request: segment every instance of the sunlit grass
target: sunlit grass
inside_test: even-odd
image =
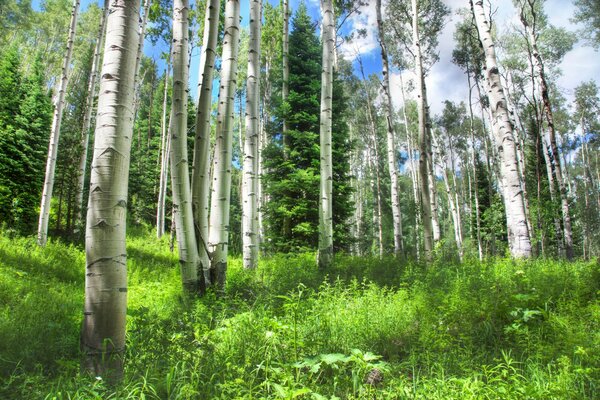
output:
[[[5,399],[216,398],[397,399],[507,399],[598,398],[600,371],[600,268],[596,262],[514,261],[467,262],[461,266],[437,261],[432,268],[387,258],[383,260],[339,257],[333,269],[322,274],[316,267],[314,254],[278,255],[261,260],[257,271],[244,271],[239,258],[229,260],[227,295],[220,297],[211,294],[190,303],[182,298],[177,256],[169,251],[168,238],[157,240],[152,232],[139,229],[128,232],[128,266],[129,274],[126,378],[119,387],[109,389],[101,379],[79,375],[78,338],[83,300],[85,256],[81,248],[53,241],[41,250],[32,239],[10,239],[0,235],[0,397]],[[370,375],[380,377],[369,384]]]

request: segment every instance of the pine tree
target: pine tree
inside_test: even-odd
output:
[[[45,88],[41,58],[36,57],[28,76],[22,77],[20,70],[20,59],[16,48],[12,47],[0,59],[0,215],[2,215],[2,223],[21,234],[28,234],[34,231],[37,214],[36,207],[39,200],[41,186],[43,182],[44,156],[52,114],[51,100]]]
[[[289,41],[290,55],[289,96],[287,102],[278,111],[278,119],[270,127],[273,141],[264,151],[265,170],[264,179],[265,189],[270,201],[264,206],[267,241],[265,245],[269,250],[285,252],[304,250],[315,250],[318,239],[318,220],[320,168],[319,124],[321,73],[321,47],[313,24],[304,5],[300,5],[292,20],[293,29]],[[343,89],[344,83],[350,74],[349,66],[340,68],[340,72],[334,83],[332,108],[335,116],[332,127],[334,248],[347,250],[350,243],[348,219],[351,214],[351,190],[349,186],[349,134],[346,120],[347,102]],[[283,152],[283,140],[281,134],[282,120],[284,112],[288,123],[289,148],[285,158]]]

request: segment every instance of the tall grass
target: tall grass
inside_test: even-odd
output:
[[[126,380],[118,387],[109,387],[100,379],[79,374],[78,336],[83,300],[84,250],[54,241],[41,250],[32,239],[9,239],[0,235],[0,398],[30,399],[176,399],[233,398],[378,399],[575,399],[600,397],[600,268],[597,262],[518,261],[504,260],[458,264],[439,261],[428,268],[415,263],[339,256],[334,267],[322,274],[316,267],[314,254],[280,255],[262,259],[256,272],[243,270],[240,259],[230,259],[226,296],[209,295],[191,303],[182,297],[177,258],[168,250],[168,243],[141,229],[128,235],[129,298],[128,303]]]

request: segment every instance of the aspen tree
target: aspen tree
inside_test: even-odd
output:
[[[283,22],[282,45],[282,75],[282,103],[286,104],[289,94],[289,19],[290,15],[289,0],[283,0]],[[283,126],[282,130],[283,140],[283,147],[284,157],[287,158],[288,154],[289,140],[287,116],[284,113],[283,120]]]
[[[536,72],[536,78],[541,97],[542,97],[543,113],[545,117],[549,136],[547,145],[550,162],[558,187],[561,205],[563,228],[563,235],[567,259],[573,259],[573,244],[571,220],[570,215],[568,194],[562,169],[556,139],[555,126],[552,105],[549,94],[549,87],[546,77],[543,60],[537,45],[537,41],[536,22],[537,24],[536,0],[519,0],[521,8],[520,13],[520,19],[526,31],[528,42],[532,56],[533,66]],[[528,13],[532,21],[528,21],[527,14]]]
[[[90,182],[90,190],[86,229],[86,269],[84,317],[81,336],[81,349],[85,357],[84,368],[92,374],[119,381],[123,373],[127,300],[127,261],[125,241],[128,181],[130,158],[131,136],[133,132],[133,113],[135,61],[139,37],[138,25],[140,4],[139,0],[111,0],[107,22],[106,38],[96,121],[95,140]]]
[[[211,129],[210,118],[213,82],[214,65],[216,57],[216,50],[218,35],[220,7],[220,0],[208,0],[206,6],[202,51],[199,68],[200,76],[198,87],[198,96],[196,116],[195,141],[193,161],[192,184],[192,201],[194,213],[194,218],[197,231],[196,237],[201,268],[204,274],[204,278],[207,286],[211,284],[210,272],[210,261],[207,249],[209,230],[210,169],[209,164],[210,133]]]
[[[377,0],[376,5],[378,31],[383,67],[382,73],[383,77],[382,84],[385,99],[385,103],[387,130],[387,158],[391,184],[390,188],[391,194],[391,201],[393,221],[394,239],[394,255],[397,257],[402,255],[403,249],[402,217],[400,207],[398,181],[398,171],[396,153],[396,144],[395,131],[393,125],[393,108],[389,84],[389,65],[387,49],[385,42],[381,9],[381,0]]]
[[[161,145],[159,151],[159,157],[160,169],[158,195],[156,225],[157,233],[157,237],[160,238],[165,234],[165,211],[168,171],[168,164],[169,156],[168,143],[170,143],[171,114],[169,114],[169,119],[167,122],[167,111],[169,88],[170,64],[170,54],[167,63],[167,67],[164,74],[164,86],[161,125]]]
[[[224,288],[226,276],[229,233],[229,218],[231,187],[232,150],[234,94],[236,85],[237,65],[239,42],[240,5],[239,0],[227,0],[225,10],[225,27],[223,43],[223,49],[216,132],[216,139],[214,151],[214,168],[210,209],[210,220],[208,250],[211,257],[211,271],[213,283],[220,289]]]
[[[189,0],[173,0],[173,36],[172,43],[173,81],[171,130],[171,146],[170,153],[173,208],[181,274],[184,289],[190,293],[199,292],[198,267],[198,253],[192,208],[187,149],[187,120],[188,86],[188,24]]]
[[[88,91],[83,122],[81,142],[82,149],[79,166],[78,177],[78,187],[77,206],[78,214],[77,218],[83,219],[85,215],[83,208],[83,202],[84,184],[86,172],[91,125],[94,100],[96,93],[96,82],[100,64],[102,47],[104,42],[106,21],[109,5],[109,0],[105,0],[98,29],[98,33],[94,49],[94,54],[88,82]]]
[[[64,106],[66,101],[66,93],[70,75],[69,72],[75,38],[80,1],[74,0],[73,3],[65,56],[63,62],[61,77],[57,90],[55,106],[49,144],[44,183],[41,201],[38,229],[37,241],[40,246],[45,246],[47,239],[48,226],[56,165],[60,132]]]
[[[423,227],[424,255],[426,260],[430,260],[432,256],[434,241],[434,220],[433,215],[429,173],[430,141],[428,136],[429,130],[428,122],[426,113],[424,76],[422,72],[422,60],[419,36],[418,17],[418,12],[416,0],[412,0],[412,14],[413,42],[416,72],[416,82],[417,104],[419,124],[419,179],[420,183],[422,220]]]
[[[511,121],[508,113],[507,104],[503,88],[501,84],[490,24],[487,20],[482,0],[471,1],[471,7],[476,23],[479,36],[485,55],[485,71],[487,90],[487,96],[489,100],[493,120],[492,129],[499,154],[503,194],[507,224],[508,236],[511,253],[514,257],[531,257],[531,246],[526,217],[521,180],[518,168],[515,140]]]
[[[260,47],[262,16],[262,0],[252,0],[250,6],[250,29],[246,99],[246,139],[244,143],[243,178],[244,196],[242,200],[243,210],[242,232],[243,246],[243,264],[245,268],[256,269],[258,258],[258,218],[257,214],[258,168],[259,122],[260,76]]]
[[[321,269],[328,269],[333,264],[333,237],[332,182],[333,178],[332,157],[332,114],[333,70],[335,39],[335,20],[332,0],[321,0],[323,49],[321,84],[320,139],[320,188],[318,264]]]

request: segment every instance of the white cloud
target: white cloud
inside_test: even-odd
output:
[[[353,61],[359,55],[366,55],[379,48],[377,38],[377,28],[376,9],[372,4],[368,4],[360,8],[360,14],[354,14],[350,16],[341,30],[343,33],[348,32],[356,32],[364,29],[367,34],[363,37],[356,37],[351,41],[344,42],[339,49],[340,53],[346,60]]]

